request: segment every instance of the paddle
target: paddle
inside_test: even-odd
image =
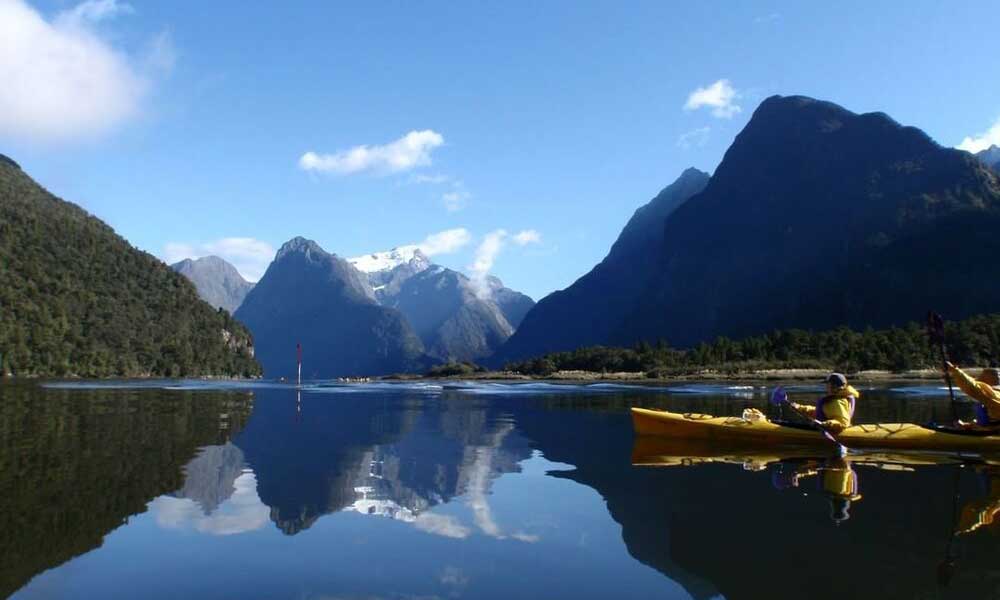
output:
[[[927,317],[927,332],[931,343],[937,345],[939,349],[941,357],[943,370],[949,390],[953,422],[958,423],[958,417],[957,406],[950,374],[948,367],[948,361],[945,343],[945,331],[943,318],[938,314],[929,310]]]
[[[817,420],[810,417],[796,408],[789,400],[786,391],[779,385],[773,392],[770,399],[771,403],[778,406],[787,405],[795,412],[815,426],[824,437],[837,446],[839,456],[846,456],[848,449],[841,443]]]

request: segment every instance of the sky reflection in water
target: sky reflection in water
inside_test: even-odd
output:
[[[831,521],[833,498],[826,484],[837,467],[815,456],[735,454],[683,446],[637,455],[626,408],[633,404],[734,415],[748,405],[765,407],[767,389],[760,386],[694,385],[663,387],[446,384],[354,387],[312,383],[300,392],[275,384],[118,382],[79,386],[0,387],[1,459],[10,496],[0,512],[8,537],[0,570],[4,590],[18,598],[233,598],[485,598],[530,597],[630,598],[879,597],[988,597],[1000,587],[990,565],[997,549],[990,512],[1000,496],[993,466],[982,460],[959,471],[954,460],[864,456],[849,464],[859,490],[845,520]],[[880,420],[924,419],[947,408],[932,385],[868,392],[862,416]],[[849,558],[851,576],[816,585],[816,558],[830,551]],[[948,557],[955,566],[947,588],[938,583],[939,565]],[[951,532],[978,519],[978,526],[957,537]],[[954,490],[961,491],[964,504],[953,508]]]

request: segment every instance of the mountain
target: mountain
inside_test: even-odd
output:
[[[235,316],[253,331],[257,345],[257,355],[268,377],[294,377],[296,370],[296,344],[301,343],[304,351],[303,375],[313,378],[380,374],[408,371],[421,368],[422,343],[399,311],[379,305],[367,277],[346,260],[325,251],[313,241],[298,237],[284,244],[262,278],[247,295]]]
[[[993,169],[995,171],[1000,172],[1000,147],[993,145],[991,147],[976,154],[976,157],[982,162]]]
[[[492,301],[495,302],[511,326],[515,330],[519,327],[527,313],[534,307],[535,303],[529,296],[506,287],[499,278],[489,274],[486,279],[487,285],[490,292]]]
[[[346,259],[358,270],[366,274],[373,289],[376,299],[382,301],[386,298],[395,295],[406,280],[431,266],[431,262],[425,254],[415,245],[396,247],[389,251],[375,253],[359,257]]]
[[[439,266],[432,266],[406,279],[401,285],[397,293],[386,299],[387,303],[404,314],[424,343],[427,353],[439,360],[475,361],[490,356],[513,332],[513,328],[498,304],[489,298],[480,298],[471,280],[461,273]]]
[[[523,319],[523,323],[492,360],[495,364],[554,351],[570,350],[583,346],[608,343],[613,332],[620,326],[625,315],[637,302],[655,272],[662,247],[664,221],[675,209],[690,198],[703,190],[710,175],[690,167],[673,183],[664,189],[648,203],[635,211],[604,260],[566,289],[552,294],[541,300]]]
[[[477,361],[489,356],[508,339],[535,302],[527,296],[505,287],[497,277],[487,277],[488,295],[482,297],[470,279],[463,274],[432,263],[416,244],[349,259],[350,263],[367,277],[375,298],[380,304],[400,310],[421,339],[429,356],[436,361]]]
[[[217,308],[222,308],[232,314],[236,311],[253,285],[242,277],[233,265],[216,256],[206,256],[195,260],[186,259],[172,265],[171,268],[188,278],[195,286],[200,297],[211,305]]]
[[[955,320],[1000,308],[1000,281],[989,270],[1000,249],[1000,179],[968,152],[942,147],[917,128],[902,126],[883,113],[856,114],[834,104],[800,96],[772,96],[761,103],[729,149],[705,189],[675,210],[667,220],[654,278],[606,341],[618,344],[662,338],[677,346],[688,346],[719,336],[741,337],[781,328],[829,329],[844,325],[854,328],[883,327],[920,319],[930,307]]]
[[[34,376],[253,376],[260,373],[249,332],[226,313],[220,313],[198,298],[194,285],[156,258],[131,246],[107,225],[75,205],[56,198],[30,178],[13,161],[0,155],[0,362],[0,373]]]

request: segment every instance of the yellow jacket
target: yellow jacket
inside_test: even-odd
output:
[[[838,433],[844,429],[851,426],[852,421],[851,398],[858,399],[861,394],[852,386],[848,385],[825,398],[823,407],[826,419],[819,424],[833,433]],[[804,405],[793,403],[794,407],[811,418],[815,418],[816,412],[815,406]]]
[[[991,420],[1000,420],[1000,391],[986,383],[972,378],[961,369],[955,366],[951,366],[949,370],[959,388],[968,396],[978,402],[984,405]]]

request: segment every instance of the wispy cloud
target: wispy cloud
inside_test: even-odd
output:
[[[683,109],[693,111],[705,107],[711,108],[712,116],[728,119],[741,112],[742,108],[734,102],[741,97],[727,79],[721,79],[705,87],[700,87],[690,93]]]
[[[88,0],[66,11],[59,13],[56,18],[56,23],[77,27],[95,23],[121,15],[135,13],[132,5],[114,0]]]
[[[711,129],[710,127],[706,126],[683,133],[677,139],[677,146],[683,149],[688,149],[694,147],[702,147],[707,143]]]
[[[775,23],[781,19],[781,15],[775,12],[765,15],[761,15],[754,18],[754,23],[757,24]]]
[[[486,234],[476,250],[473,263],[468,267],[472,280],[476,287],[477,294],[481,297],[487,298],[492,294],[488,282],[488,277],[493,268],[497,258],[504,248],[508,241],[513,241],[516,245],[521,246],[541,242],[541,235],[535,230],[531,229],[523,230],[512,235],[506,229],[497,229]]]
[[[453,178],[445,174],[414,174],[411,179],[411,183],[422,184],[441,184],[453,182]]]
[[[442,194],[442,200],[448,212],[455,212],[465,208],[469,199],[471,198],[471,194],[463,187],[460,186]]]
[[[431,152],[445,142],[442,135],[432,130],[411,131],[399,139],[383,145],[362,145],[339,151],[332,154],[320,154],[310,151],[302,155],[299,160],[299,165],[302,170],[345,175],[366,172],[386,174],[403,172],[431,164]]]
[[[985,132],[972,136],[966,136],[957,148],[974,153],[980,152],[987,149],[993,145],[1000,145],[1000,118],[998,118],[991,128]]]
[[[49,21],[22,0],[0,0],[0,136],[46,143],[67,141],[106,133],[139,114],[142,101],[151,87],[156,71],[146,72],[147,65],[142,56],[131,57],[113,47],[107,38],[98,31],[97,24],[134,11],[130,5],[110,0],[90,0],[60,13]]]
[[[164,250],[163,258],[169,265],[188,258],[194,259],[212,255],[219,256],[232,264],[247,281],[256,282],[261,278],[276,254],[276,249],[267,242],[247,237],[231,237],[202,243],[174,242],[167,243]]]
[[[467,245],[471,242],[472,237],[468,230],[464,228],[455,228],[432,234],[426,237],[422,242],[417,245],[424,254],[429,257],[437,255],[448,254],[456,252]]]

